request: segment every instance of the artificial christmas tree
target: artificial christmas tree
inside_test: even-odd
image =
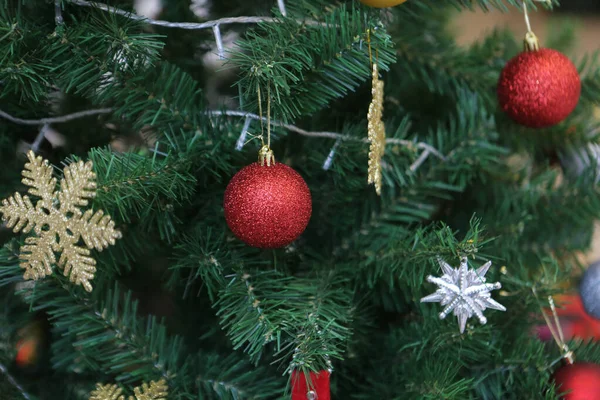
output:
[[[151,19],[136,14],[140,2],[69,0],[5,0],[0,11],[0,198],[9,199],[1,208],[5,224],[0,229],[0,396],[2,400],[119,398],[218,399],[558,399],[563,388],[581,388],[579,374],[560,379],[562,348],[551,347],[533,333],[540,323],[539,298],[577,290],[581,251],[589,248],[594,220],[600,215],[596,164],[568,173],[564,150],[589,148],[597,139],[595,109],[600,101],[600,70],[593,55],[578,61],[571,53],[570,34],[539,40],[573,59],[581,91],[545,129],[532,129],[514,122],[501,108],[496,96],[502,68],[521,51],[520,39],[499,30],[467,49],[456,45],[447,28],[451,14],[474,7],[520,10],[524,3],[516,0],[411,0],[390,8],[378,8],[400,2],[362,2],[358,0],[160,0]],[[60,274],[62,242],[86,259],[83,280]],[[600,349],[597,341],[567,343],[577,356],[575,365],[599,365]],[[24,280],[22,264],[40,237],[46,244],[36,280]],[[300,208],[279,200],[291,186],[303,197]],[[243,185],[236,184],[248,168],[278,176],[275,183],[251,171]],[[37,226],[15,220],[23,208]],[[529,9],[556,5],[526,0]],[[263,166],[255,160],[266,141]],[[455,313],[459,320],[439,319],[440,314]],[[29,190],[34,202],[18,194]],[[422,297],[442,304],[421,304]]]

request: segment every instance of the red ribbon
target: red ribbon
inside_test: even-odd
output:
[[[330,400],[330,375],[329,371],[323,370],[317,373],[311,371],[308,378],[303,372],[297,371],[293,371],[291,379],[292,393],[292,400]]]

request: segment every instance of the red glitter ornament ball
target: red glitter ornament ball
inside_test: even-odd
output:
[[[241,240],[251,246],[261,248],[276,248],[283,247],[291,243],[305,230],[312,213],[312,203],[310,191],[303,178],[294,169],[280,162],[270,166],[262,166],[258,163],[253,163],[239,171],[232,179],[226,189],[224,199],[224,208],[226,221],[233,233]]]
[[[554,125],[565,119],[575,108],[579,100],[581,89],[580,77],[575,66],[564,54],[552,49],[541,49],[536,51],[525,51],[510,60],[502,70],[497,89],[498,98],[500,106],[514,121],[527,127],[540,128]]]
[[[323,370],[317,373],[311,371],[308,378],[303,372],[296,371],[294,370],[291,377],[292,395],[290,400],[305,400],[309,399],[320,400],[330,400],[330,371]]]
[[[600,399],[600,365],[583,362],[579,362],[572,364],[568,364],[560,368],[554,373],[553,378],[556,384],[558,393],[565,393],[560,397],[565,400],[595,400]]]

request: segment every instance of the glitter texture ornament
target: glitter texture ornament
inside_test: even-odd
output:
[[[597,262],[590,265],[582,277],[579,287],[579,292],[585,311],[591,316],[600,320],[600,262]]]
[[[508,114],[511,119],[524,126],[535,128],[549,127],[562,121],[573,111],[579,100],[581,89],[580,77],[576,68],[573,64],[564,54],[552,49],[541,49],[539,50],[525,51],[510,60],[502,70],[497,89],[498,100],[502,110]]]
[[[293,371],[291,378],[292,394],[291,400],[330,400],[330,371],[323,370],[317,373],[311,371],[308,377],[303,372],[297,371]]]
[[[264,248],[278,248],[286,246],[292,242],[305,230],[312,213],[312,203],[310,191],[303,178],[294,170],[285,164],[277,163],[273,161],[269,165],[258,163],[254,163],[242,169],[232,179],[225,190],[224,203],[225,217],[228,225],[236,237],[253,247]]]
[[[392,7],[403,3],[408,0],[360,0],[362,3],[368,6],[378,8],[383,8]]]
[[[368,118],[368,139],[370,143],[370,147],[368,165],[368,184],[375,184],[376,194],[381,195],[382,176],[381,171],[381,162],[385,149],[386,138],[385,133],[385,126],[382,120],[383,110],[384,82],[378,79],[378,67],[374,62],[372,74],[372,101],[369,107],[367,118]]]
[[[561,398],[565,400],[593,400],[600,399],[600,366],[594,363],[580,362],[576,362],[562,366],[553,374],[553,379],[557,387],[557,392],[562,393]]]
[[[29,151],[28,156],[29,162],[25,164],[22,183],[30,187],[28,192],[32,195],[40,198],[34,207],[28,196],[22,196],[18,193],[3,201],[0,211],[7,226],[15,232],[27,233],[33,230],[35,235],[26,239],[20,255],[20,266],[25,269],[24,278],[36,280],[52,273],[52,265],[56,263],[55,251],[62,253],[57,265],[64,269],[64,275],[70,277],[70,281],[85,288],[88,292],[93,290],[90,281],[94,278],[96,261],[90,255],[90,249],[102,250],[115,243],[115,240],[121,237],[121,233],[114,228],[114,222],[100,210],[95,212],[89,208],[85,213],[80,209],[88,205],[88,199],[95,197],[96,186],[92,163],[79,161],[64,168],[64,175],[60,182],[60,190],[56,191],[56,179],[52,177],[52,168],[47,161]],[[79,245],[82,239],[85,246]]]
[[[168,387],[164,379],[159,381],[151,381],[149,385],[147,383],[143,383],[141,387],[136,387],[134,390],[134,396],[129,396],[127,400],[167,400],[168,392]],[[97,384],[95,390],[90,395],[89,400],[125,400],[125,396],[121,394],[122,390],[117,385],[111,384]]]
[[[506,308],[491,298],[490,291],[501,288],[501,283],[486,283],[485,276],[491,265],[489,261],[476,270],[468,269],[468,258],[462,257],[459,269],[455,269],[441,259],[437,260],[444,274],[441,278],[428,276],[426,281],[436,284],[440,288],[434,293],[422,298],[420,302],[439,302],[445,307],[439,315],[440,319],[443,319],[452,312],[457,316],[461,334],[465,329],[467,320],[475,314],[482,325],[488,321],[482,314],[486,307],[506,312]]]

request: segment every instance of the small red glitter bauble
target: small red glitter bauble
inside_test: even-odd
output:
[[[258,163],[253,163],[240,170],[232,179],[226,189],[224,199],[224,208],[226,221],[233,233],[241,240],[251,246],[261,248],[276,248],[283,247],[291,243],[305,230],[312,213],[312,203],[310,191],[303,178],[294,169],[280,162],[270,166],[262,166]]]
[[[565,400],[596,400],[600,399],[600,365],[592,363],[580,362],[572,364],[568,364],[560,368],[554,373],[553,378],[556,384],[558,393],[565,393],[560,397]]]
[[[564,54],[552,49],[541,49],[536,51],[525,51],[510,60],[502,70],[497,89],[498,98],[500,106],[514,121],[527,127],[540,128],[554,125],[565,119],[575,108],[579,100],[581,89],[580,77],[575,66]]]

